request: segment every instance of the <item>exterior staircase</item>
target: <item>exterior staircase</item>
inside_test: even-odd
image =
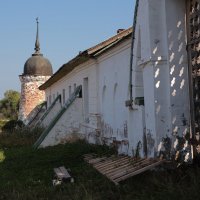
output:
[[[27,126],[31,127],[35,127],[36,124],[42,115],[45,113],[46,109],[46,102],[43,103],[37,106],[36,110],[37,110],[35,114],[29,122],[28,122]]]
[[[52,129],[63,115],[66,111],[76,99],[76,98],[80,97],[82,90],[82,86],[80,86],[82,85],[78,86],[72,94],[64,105],[61,109],[56,115],[50,123],[45,129],[41,135],[35,143],[34,146],[34,148],[38,148],[47,136]]]
[[[51,105],[46,111],[46,112],[43,113],[43,114],[38,120],[35,125],[36,126],[42,126],[42,124],[45,119],[50,114],[57,102],[60,102],[61,104],[61,95],[58,95],[55,99]]]

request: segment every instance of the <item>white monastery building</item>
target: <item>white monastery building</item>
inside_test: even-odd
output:
[[[199,113],[200,108],[199,93],[200,82],[199,75],[199,41],[200,36],[199,21],[199,0],[137,0],[136,3],[133,27],[125,30],[119,30],[116,35],[101,43],[82,52],[63,66],[38,88],[46,94],[47,109],[41,117],[33,122],[34,126],[39,125],[45,128],[44,132],[35,144],[35,147],[43,147],[66,142],[74,137],[84,138],[91,143],[113,145],[117,147],[119,153],[135,156],[150,157],[163,156],[167,158],[174,156],[178,157],[182,156],[186,161],[193,157],[194,147],[199,147],[198,142],[195,137],[199,135]]]

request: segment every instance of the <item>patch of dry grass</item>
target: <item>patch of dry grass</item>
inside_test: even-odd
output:
[[[39,128],[37,128],[30,130],[30,128],[29,128],[23,127],[25,128],[20,128],[13,131],[11,133],[7,132],[1,132],[0,135],[0,147],[10,148],[11,147],[28,146],[33,145],[33,143],[37,140],[41,133],[42,133],[43,129]]]

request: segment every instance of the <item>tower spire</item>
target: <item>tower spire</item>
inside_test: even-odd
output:
[[[35,51],[34,55],[40,55],[40,49],[39,36],[39,20],[37,16],[36,20],[37,26],[36,38],[35,45],[35,49],[34,47]]]

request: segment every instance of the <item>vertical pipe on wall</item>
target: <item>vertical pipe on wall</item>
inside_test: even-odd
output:
[[[132,86],[133,88],[132,79],[133,63],[133,52],[135,37],[135,32],[137,20],[138,9],[139,5],[139,0],[136,0],[134,13],[133,24],[132,30],[133,28],[132,35],[131,46],[130,59],[129,80],[129,88],[130,98],[127,102],[126,100],[126,106],[130,107],[131,109],[132,107],[133,99]]]

